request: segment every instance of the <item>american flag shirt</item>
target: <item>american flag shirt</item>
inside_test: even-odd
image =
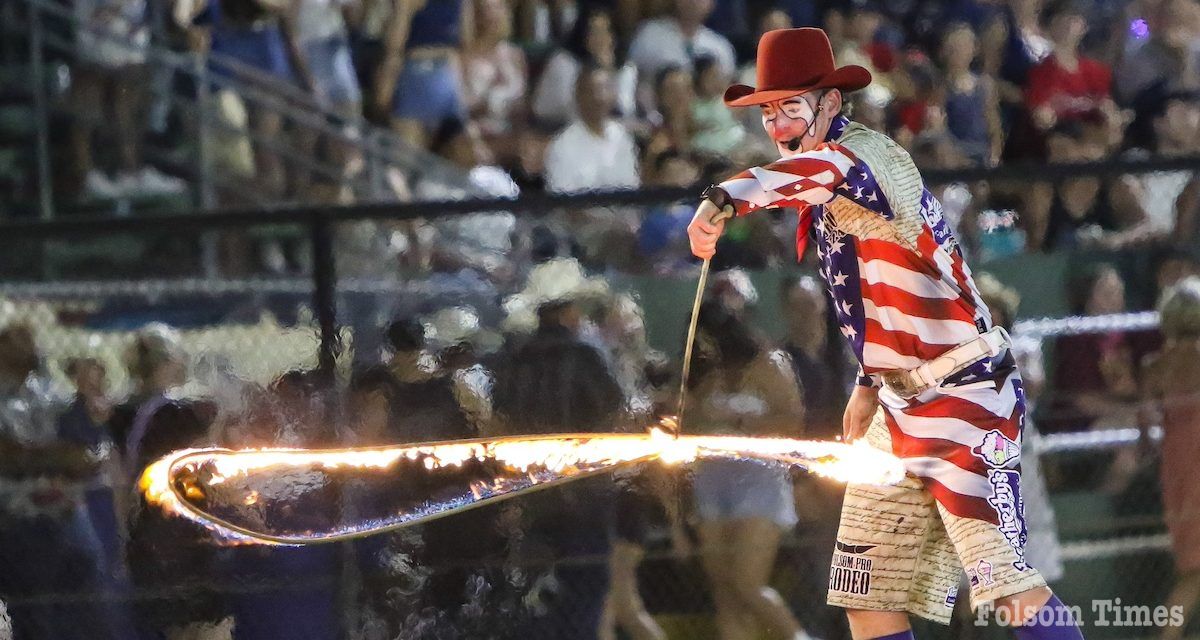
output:
[[[748,170],[722,183],[739,216],[770,207],[798,207],[801,213],[796,245],[801,258],[809,241],[814,244],[840,327],[861,366],[860,384],[878,385],[878,372],[914,368],[991,328],[991,318],[936,197],[927,189],[908,153],[886,136],[839,116],[834,122],[825,142],[814,150]],[[908,402],[884,388],[879,392],[894,454],[902,458],[909,473],[921,478],[939,503],[956,515],[986,520],[995,524],[1019,522],[1009,542],[1023,550],[1025,525],[1015,500],[998,499],[996,483],[1002,483],[1004,495],[1010,495],[1016,481],[1025,404],[1020,377],[1009,353],[979,362]]]

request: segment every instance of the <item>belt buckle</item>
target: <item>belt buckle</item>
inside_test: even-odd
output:
[[[909,400],[920,394],[925,389],[919,388],[913,384],[912,376],[905,370],[894,370],[881,373],[880,375],[886,387],[902,399]]]

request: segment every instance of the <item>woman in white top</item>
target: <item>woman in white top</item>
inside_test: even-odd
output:
[[[519,108],[527,92],[528,74],[524,53],[511,39],[513,29],[511,9],[507,0],[474,0],[477,25],[473,38],[465,44],[463,59],[465,70],[463,81],[463,97],[469,114],[474,117],[487,134],[499,134],[509,130],[512,116]]]
[[[532,110],[539,122],[548,126],[559,127],[569,122],[575,114],[574,89],[579,72],[583,66],[593,64],[612,71],[616,87],[616,110],[623,119],[635,115],[635,96],[637,85],[637,71],[633,65],[626,62],[618,51],[611,14],[603,9],[593,9],[580,16],[564,47],[555,52],[548,61],[534,92]]]

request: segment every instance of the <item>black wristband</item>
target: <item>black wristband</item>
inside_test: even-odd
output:
[[[860,373],[856,378],[855,385],[871,388],[878,388],[882,386],[881,382],[878,378],[878,376],[864,374]]]
[[[733,207],[732,199],[723,187],[714,184],[707,187],[702,193],[702,197],[713,203],[718,209],[723,210],[727,207]]]

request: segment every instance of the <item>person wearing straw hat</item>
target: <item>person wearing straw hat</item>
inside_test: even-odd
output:
[[[733,85],[724,96],[729,107],[757,107],[781,160],[747,170],[706,190],[688,231],[693,253],[704,260],[713,256],[726,217],[782,206],[799,207],[798,255],[812,242],[843,333],[860,363],[859,377],[844,414],[843,433],[848,440],[863,439],[902,458],[909,475],[895,487],[848,485],[830,575],[828,603],[846,609],[854,639],[912,639],[909,614],[948,624],[961,572],[968,571],[972,606],[994,605],[999,622],[1012,624],[1018,640],[1082,638],[1077,623],[1025,557],[1026,530],[1020,474],[1020,448],[1025,410],[1022,383],[1003,327],[995,327],[936,198],[930,193],[908,153],[887,136],[853,122],[843,113],[843,94],[869,86],[871,73],[858,65],[836,66],[827,34],[817,28],[771,30],[759,40],[756,87]]]

